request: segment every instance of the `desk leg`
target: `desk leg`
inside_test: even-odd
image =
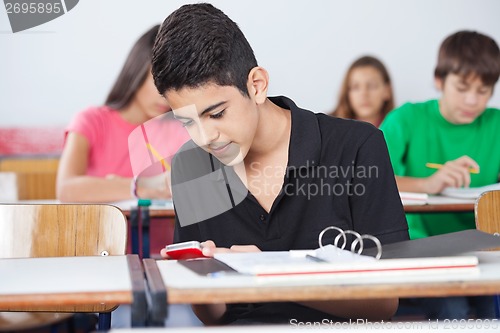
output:
[[[500,319],[500,295],[495,295],[494,298],[495,310],[495,314],[497,319]]]
[[[163,327],[168,314],[168,306],[167,291],[155,260],[150,258],[151,259],[144,259],[143,264],[145,272],[149,296],[147,300],[149,304],[148,319],[148,326]]]
[[[134,254],[139,254],[139,212],[137,207],[135,207],[131,209],[129,220],[129,233],[131,240],[131,253]]]
[[[129,233],[131,240],[131,254],[138,254],[141,259],[150,257],[150,216],[149,207],[145,206],[139,206],[131,209],[129,220]]]
[[[100,331],[106,331],[110,329],[111,323],[111,312],[108,312],[104,313],[99,313],[98,322],[98,326],[97,330]]]
[[[141,225],[142,234],[141,238],[142,242],[142,252],[141,259],[144,258],[149,258],[150,256],[150,220],[149,207],[141,207],[140,209],[141,217],[140,219],[142,226]]]
[[[131,306],[131,327],[145,327],[147,320],[147,310],[146,287],[145,276],[141,261],[140,260],[138,255],[128,255],[127,258],[132,286],[133,300]]]

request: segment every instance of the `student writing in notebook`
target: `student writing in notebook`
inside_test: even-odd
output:
[[[401,191],[437,194],[447,187],[476,187],[498,182],[500,168],[500,149],[497,144],[500,125],[500,110],[486,107],[500,74],[500,53],[498,45],[492,38],[474,31],[459,31],[447,37],[441,44],[434,76],[436,86],[441,94],[440,99],[417,103],[408,103],[389,113],[381,126],[386,139],[399,190]],[[411,239],[420,238],[467,229],[475,228],[473,213],[451,213],[449,214],[412,214],[407,216]],[[429,317],[445,319],[466,318],[470,309],[467,298],[462,297],[443,299],[438,298],[430,299],[423,305]],[[490,317],[494,315],[491,298],[480,298],[477,317]],[[429,168],[429,163],[438,163],[442,165],[439,169]]]
[[[57,198],[62,201],[105,202],[124,200],[132,198],[131,184],[133,175],[129,154],[128,136],[139,125],[170,110],[169,106],[154,86],[151,70],[151,52],[154,40],[159,28],[158,24],[146,32],[134,44],[107,98],[104,106],[91,107],[77,114],[67,128],[64,148],[60,161],[57,178]],[[170,191],[164,182],[158,182],[158,186],[140,187],[137,194],[142,197],[151,198],[170,198]],[[186,141],[187,137],[184,130],[178,126],[170,126],[171,133],[165,134],[170,144],[179,147]]]
[[[354,61],[350,66],[343,80],[336,108],[330,115],[342,118],[355,119],[368,122],[378,127],[388,112],[394,108],[394,100],[390,76],[384,64],[377,58],[370,56],[363,56]]]
[[[176,211],[174,242],[195,241],[203,242],[204,255],[210,256],[219,251],[262,251],[318,248],[318,234],[326,227],[333,225],[378,237],[383,244],[408,239],[406,223],[382,133],[369,124],[312,113],[299,107],[288,97],[268,97],[269,73],[258,65],[252,49],[238,26],[221,11],[208,4],[184,5],[168,16],[162,25],[153,50],[152,70],[156,85],[192,138],[174,157],[172,167],[172,190]],[[328,319],[362,318],[374,320],[389,318],[397,308],[398,299],[333,301],[194,305],[194,310],[205,324],[236,323],[287,323],[293,319],[304,321]],[[332,243],[336,233],[324,236],[324,243]],[[298,80],[298,84],[309,85]]]

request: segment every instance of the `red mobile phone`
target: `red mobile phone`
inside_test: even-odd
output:
[[[166,247],[166,252],[169,257],[173,259],[180,259],[178,260],[186,259],[190,259],[204,257],[202,250],[201,244],[197,241],[189,241],[187,242],[179,243],[168,245]]]

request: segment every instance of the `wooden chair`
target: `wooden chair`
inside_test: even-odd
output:
[[[87,204],[0,204],[0,233],[2,240],[0,244],[0,258],[52,257],[79,256],[125,255],[127,235],[127,224],[126,219],[121,210],[111,205]],[[33,306],[22,310],[31,312],[31,322],[16,323],[9,325],[5,322],[10,312],[4,313],[4,318],[0,312],[0,331],[4,330],[23,329],[30,327],[53,323],[69,316],[60,313],[99,313],[99,329],[109,328],[111,313],[117,305],[103,304],[92,306],[79,306],[37,307],[35,303]]]
[[[500,190],[495,190],[482,193],[475,203],[475,219],[476,229],[495,235],[500,236]],[[500,295],[495,295],[495,309],[497,318],[500,318]],[[500,248],[494,248],[493,250],[498,251]]]
[[[500,236],[500,190],[493,191],[489,191],[482,194],[477,200],[475,204],[475,217],[476,229],[492,234]],[[500,250],[500,248],[498,248],[494,250]]]

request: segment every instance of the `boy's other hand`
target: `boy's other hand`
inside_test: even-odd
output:
[[[471,180],[470,173],[470,169],[474,169],[479,170],[479,165],[473,159],[465,155],[457,159],[447,162],[430,177],[425,178],[425,185],[426,193],[435,194],[442,192],[443,189],[447,187],[469,187]]]
[[[229,248],[219,247],[217,247],[215,243],[211,240],[207,240],[207,241],[201,243],[201,245],[203,249],[203,255],[209,257],[213,257],[215,253],[232,252],[260,252],[261,250],[257,247],[254,245],[234,245]]]

